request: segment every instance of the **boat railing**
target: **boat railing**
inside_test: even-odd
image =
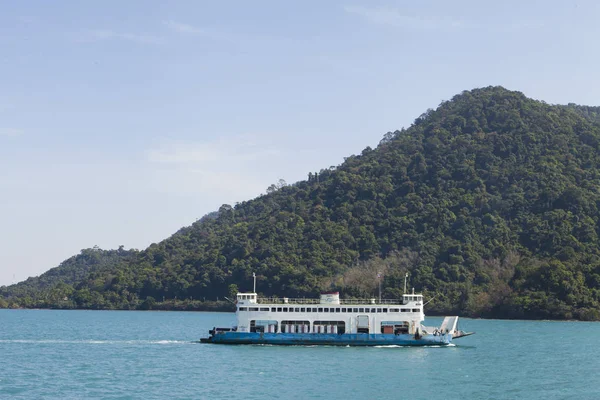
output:
[[[271,297],[267,298],[258,298],[256,303],[263,304],[315,304],[334,305],[338,305],[337,303],[322,303],[320,299],[308,298],[286,298]],[[372,298],[370,299],[340,299],[339,302],[340,305],[346,305],[350,304],[355,305],[402,305],[403,301],[400,299],[376,299]]]

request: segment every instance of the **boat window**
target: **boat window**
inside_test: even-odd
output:
[[[339,312],[337,313],[341,312],[341,309],[340,308],[336,308],[336,311],[334,312]]]
[[[357,312],[362,312],[360,313],[364,312],[364,308],[359,308],[359,311]]]
[[[402,307],[401,312],[410,312],[410,309],[403,308]]]
[[[248,308],[246,307],[241,307],[240,306],[239,311],[248,311]]]
[[[271,312],[276,312],[276,308],[275,307],[271,307]]]
[[[323,308],[318,308],[318,312],[323,312]]]
[[[277,312],[282,312],[282,308],[280,307],[278,307],[277,310]]]
[[[324,307],[323,312],[329,312],[329,308],[325,308]]]
[[[260,308],[260,311],[267,311],[268,313],[269,309],[268,307],[264,308]]]
[[[383,308],[382,312],[387,313],[388,311],[388,309],[387,308]]]
[[[374,313],[376,312],[376,308],[371,308],[371,312]]]
[[[342,308],[341,311],[343,313],[345,313],[347,309],[346,308]]]
[[[418,312],[421,310],[417,309],[412,309],[412,312]]]
[[[288,307],[283,307],[283,312],[288,312]]]
[[[304,312],[307,310],[304,308],[300,308],[300,312]]]
[[[317,312],[317,308],[312,308],[312,312]]]
[[[381,308],[377,308],[377,312],[380,313],[382,312],[382,309]]]
[[[359,312],[359,309],[357,308],[353,308],[353,312],[356,312],[354,313]]]
[[[259,308],[257,307],[251,307],[250,306],[249,311],[259,311]]]
[[[391,307],[390,312],[398,312],[401,311],[397,308],[392,308]]]

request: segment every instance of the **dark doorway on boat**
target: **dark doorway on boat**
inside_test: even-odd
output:
[[[360,315],[356,317],[357,325],[357,333],[361,333],[370,334],[369,317],[368,315]]]

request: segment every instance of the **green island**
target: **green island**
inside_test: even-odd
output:
[[[365,148],[361,154],[348,156],[341,165],[308,174],[308,179],[288,185],[282,181],[269,187],[265,195],[234,205],[225,205],[145,250],[87,248],[44,274],[13,285],[0,287],[0,308],[207,310],[234,310],[226,299],[239,289],[251,290],[253,272],[257,274],[257,292],[263,296],[315,297],[323,290],[339,290],[343,297],[377,297],[380,282],[384,298],[400,298],[406,272],[411,285],[433,301],[426,306],[428,315],[452,314],[487,318],[600,320],[600,106],[552,105],[497,86],[466,91],[419,116],[409,128],[385,134],[377,148]]]

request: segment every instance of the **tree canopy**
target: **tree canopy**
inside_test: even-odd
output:
[[[340,166],[309,173],[307,180],[288,185],[283,181],[269,187],[267,194],[232,206],[228,205],[142,251],[101,251],[103,262],[87,269],[89,249],[45,274],[16,285],[0,288],[0,306],[143,309],[160,307],[190,309],[208,308],[206,301],[221,300],[236,288],[252,290],[252,273],[256,272],[258,293],[291,297],[316,296],[322,290],[338,289],[346,296],[372,296],[378,288],[377,273],[382,274],[384,298],[401,295],[405,273],[409,273],[411,286],[434,298],[427,312],[506,318],[600,319],[600,151],[600,107],[550,105],[497,86],[463,92],[417,118],[410,128],[387,133],[375,150],[368,147],[360,154],[347,157]],[[64,296],[48,296],[54,290]]]

